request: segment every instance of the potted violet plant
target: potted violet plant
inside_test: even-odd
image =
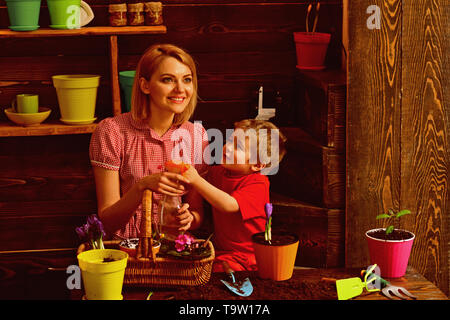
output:
[[[193,236],[188,233],[183,233],[178,235],[176,239],[173,241],[162,238],[161,241],[161,247],[160,252],[161,256],[169,256],[173,258],[177,258],[187,260],[198,260],[202,259],[207,258],[211,255],[211,250],[207,245],[212,236],[212,234],[204,241],[202,242],[198,240]]]
[[[252,236],[252,240],[258,269],[258,275],[264,279],[270,279],[278,281],[286,280],[291,278],[293,271],[299,243],[299,239],[296,234],[280,231],[272,230],[272,213],[273,207],[271,203],[267,203],[265,206],[265,211],[267,220],[265,230],[264,232],[257,233]]]
[[[387,219],[391,222],[389,226],[385,228],[372,229],[365,233],[368,244],[371,264],[377,264],[380,269],[382,277],[391,278],[396,278],[401,277],[405,274],[411,250],[415,236],[412,232],[405,230],[394,228],[394,221],[398,222],[400,217],[411,213],[411,210],[402,210],[395,213],[392,209],[388,209],[388,213],[384,213],[377,216],[376,219]]]
[[[85,298],[88,300],[120,300],[123,298],[121,294],[125,270],[127,264],[128,254],[123,251],[115,249],[105,249],[103,239],[105,232],[102,223],[94,213],[88,217],[87,223],[80,227],[76,228],[76,232],[85,244],[79,248],[77,257],[82,276],[85,292]]]

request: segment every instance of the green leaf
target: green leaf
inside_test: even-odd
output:
[[[180,256],[178,257],[182,256],[180,253],[174,250],[170,250],[166,253],[174,256]]]
[[[390,217],[390,215],[384,213],[384,214],[377,215],[376,218],[377,219],[391,218]]]
[[[386,234],[389,234],[393,232],[394,228],[394,227],[395,226],[391,225],[387,227],[386,230]]]
[[[396,215],[396,218],[398,218],[404,215],[412,213],[411,212],[411,211],[406,209],[404,210],[399,211]]]

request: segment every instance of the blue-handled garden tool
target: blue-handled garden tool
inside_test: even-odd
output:
[[[234,276],[234,272],[226,261],[223,261],[222,264],[226,273],[227,273],[231,280],[231,282],[223,280],[219,280],[223,283],[224,283],[227,288],[237,295],[246,297],[251,295],[253,291],[253,287],[248,277],[241,281],[236,281],[235,277]]]

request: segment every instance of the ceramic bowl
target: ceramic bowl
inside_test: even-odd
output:
[[[136,257],[137,247],[139,242],[139,238],[130,238],[132,239],[127,239],[120,242],[119,247],[120,250],[127,252],[129,256],[134,258]],[[158,240],[153,240],[153,250],[156,254],[159,252],[161,244]]]
[[[48,118],[51,112],[51,108],[40,107],[38,113],[18,113],[13,111],[13,108],[9,108],[4,110],[6,115],[10,120],[18,125],[27,127],[28,126],[34,126],[38,125]]]

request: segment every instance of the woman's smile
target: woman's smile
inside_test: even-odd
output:
[[[183,103],[185,99],[185,97],[169,97],[168,99],[175,103],[180,104],[178,103]]]

